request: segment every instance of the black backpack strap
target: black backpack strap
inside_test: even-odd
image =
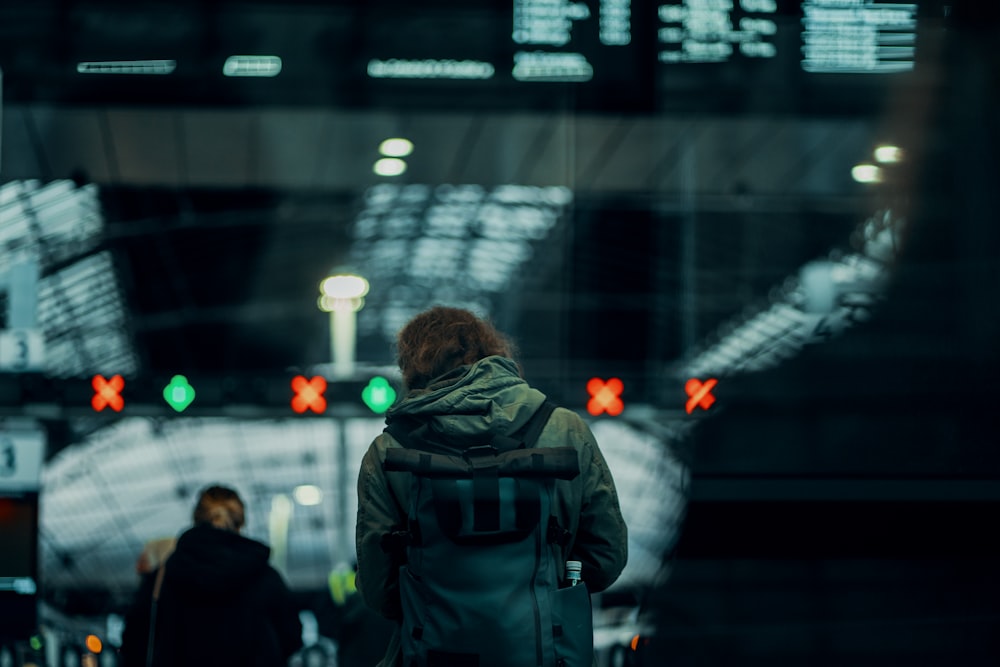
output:
[[[536,443],[550,416],[557,406],[547,399],[532,418],[524,435],[525,447],[533,447]],[[550,516],[546,528],[545,536],[547,543],[565,547],[572,541],[572,533],[561,526],[555,516]],[[567,454],[575,463],[576,451],[568,448]]]
[[[413,449],[416,444],[415,440],[411,437],[411,433],[419,428],[421,424],[419,421],[409,417],[403,417],[387,421],[386,425],[383,431],[389,434],[404,447]]]
[[[529,421],[525,429],[523,440],[525,447],[529,448],[534,447],[556,406],[552,401],[546,399]]]
[[[534,447],[549,417],[556,407],[554,403],[546,399],[527,422],[511,435],[495,435],[490,446],[486,449],[491,449],[494,453]]]

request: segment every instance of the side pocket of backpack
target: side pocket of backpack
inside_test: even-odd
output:
[[[552,614],[554,643],[557,660],[565,661],[557,664],[567,667],[591,667],[594,659],[593,642],[593,615],[591,599],[585,583],[581,583],[575,586],[559,589],[552,593]]]

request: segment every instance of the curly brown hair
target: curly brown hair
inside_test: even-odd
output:
[[[405,386],[410,390],[425,388],[431,380],[459,367],[472,364],[486,357],[496,355],[513,359],[516,352],[514,343],[487,321],[466,310],[452,307],[436,306],[416,316],[405,325],[397,336],[397,355]]]

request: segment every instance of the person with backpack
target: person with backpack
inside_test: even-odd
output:
[[[359,470],[356,539],[358,563],[356,587],[370,607],[399,623],[380,667],[587,667],[594,664],[591,595],[614,584],[627,562],[627,533],[612,475],[589,427],[575,412],[555,406],[522,378],[511,341],[488,322],[467,310],[437,306],[414,317],[398,334],[398,361],[407,394],[386,415],[386,429],[368,448]],[[578,565],[582,583],[573,575]]]

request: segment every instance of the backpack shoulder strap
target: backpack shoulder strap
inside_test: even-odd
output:
[[[529,448],[534,447],[556,406],[552,401],[546,399],[529,421],[525,428],[523,440],[525,447]]]
[[[490,445],[498,452],[502,452],[523,449],[533,448],[539,437],[556,405],[550,401],[546,399],[527,422],[511,435],[495,435]]]
[[[404,419],[397,419],[387,422],[383,432],[390,434],[399,444],[406,448],[410,449],[414,448],[414,440],[411,436],[412,432],[421,426],[414,420],[408,418]]]

